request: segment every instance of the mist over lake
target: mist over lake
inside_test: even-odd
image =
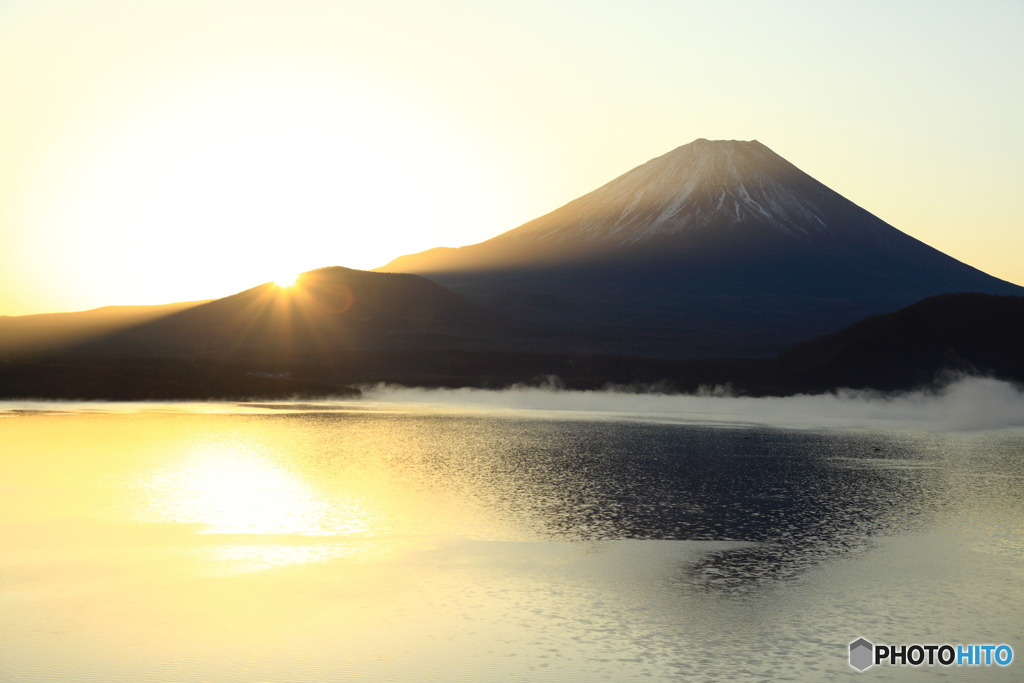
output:
[[[1021,653],[1024,558],[1024,397],[1014,385],[969,377],[936,391],[889,395],[867,392],[756,399],[730,397],[724,389],[691,396],[521,388],[500,392],[369,387],[360,401],[144,404],[10,402],[1,406],[0,678],[6,681],[439,681],[820,680],[859,675],[847,664],[847,646],[858,637],[882,643],[1006,643]],[[888,667],[883,674],[896,680],[941,676],[1014,681],[1019,663],[1004,667]]]

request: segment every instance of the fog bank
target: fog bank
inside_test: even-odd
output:
[[[988,378],[960,377],[937,389],[894,393],[846,389],[824,394],[758,398],[734,396],[728,388],[705,389],[695,394],[658,394],[657,388],[613,387],[598,391],[565,390],[556,380],[541,386],[515,386],[504,390],[411,388],[393,385],[362,386],[363,398],[313,399],[286,401],[223,402],[212,401],[132,402],[20,400],[0,401],[0,419],[24,412],[82,413],[105,412],[269,413],[343,411],[523,411],[540,418],[629,420],[741,426],[886,428],[955,431],[1024,428],[1024,387]]]
[[[718,388],[689,395],[639,393],[634,389],[612,388],[600,391],[572,391],[559,388],[555,382],[539,387],[516,386],[505,390],[461,389],[433,389],[380,385],[362,388],[367,399],[379,403],[445,407],[559,411],[559,417],[571,417],[571,412],[603,415],[607,418],[620,417],[702,423],[769,425],[789,427],[867,427],[954,430],[971,430],[1024,427],[1024,392],[1021,387],[1005,382],[981,377],[960,377],[938,389],[896,393],[846,389],[827,394],[753,398],[731,396],[727,389]]]

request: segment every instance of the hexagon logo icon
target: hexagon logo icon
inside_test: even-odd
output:
[[[873,644],[862,637],[849,644],[849,662],[850,666],[862,672],[873,665]]]

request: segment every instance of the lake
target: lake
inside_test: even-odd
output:
[[[1020,681],[1020,660],[1005,666],[876,666],[860,674],[848,665],[848,644],[861,636],[874,643],[1007,644],[1024,656],[1024,402],[1016,387],[964,382],[945,394],[889,398],[870,395],[753,399],[558,392],[419,392],[381,388],[358,402],[137,405],[9,403],[0,405],[0,568],[0,680],[13,682],[529,681],[828,680],[839,677]]]

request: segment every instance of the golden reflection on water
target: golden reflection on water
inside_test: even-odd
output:
[[[369,513],[367,504],[351,497],[329,499],[298,474],[254,447],[229,443],[198,444],[176,460],[138,478],[137,488],[144,495],[140,520],[203,525],[199,533],[222,535],[296,535],[319,537],[368,536],[380,531],[380,522]],[[353,546],[264,544],[247,543],[199,549],[197,553],[218,565],[217,573],[237,573],[326,560],[356,554],[359,548]]]
[[[203,534],[299,534],[315,536],[368,533],[370,529],[368,516],[358,504],[326,500],[298,476],[259,453],[230,446],[219,445],[198,448],[172,463],[142,477],[139,486],[148,496],[148,507],[159,521],[204,524]]]

